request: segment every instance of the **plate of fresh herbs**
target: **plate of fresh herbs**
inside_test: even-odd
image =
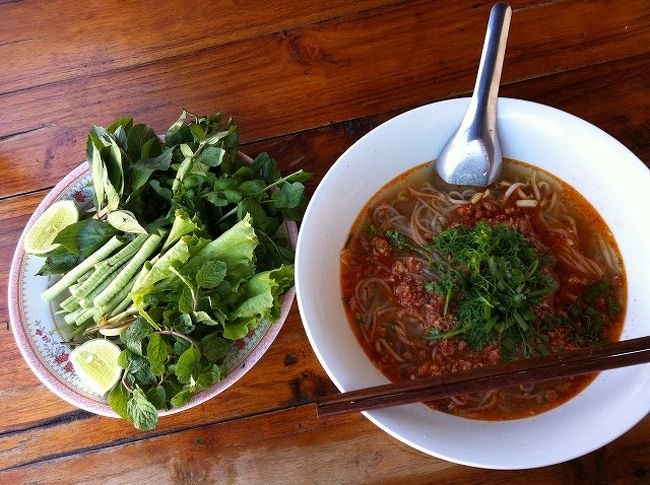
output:
[[[9,286],[10,320],[18,346],[27,363],[46,386],[70,403],[95,413],[127,419],[140,429],[155,428],[159,416],[191,408],[224,391],[252,367],[274,340],[293,302],[293,252],[297,234],[296,221],[301,219],[306,203],[303,183],[311,175],[301,170],[282,176],[275,161],[264,152],[252,159],[240,152],[236,124],[220,115],[200,116],[184,111],[161,139],[150,126],[125,117],[104,128],[95,126],[89,131],[86,154],[87,161],[64,178],[39,205],[23,232],[13,258]],[[63,206],[68,216],[44,220]]]

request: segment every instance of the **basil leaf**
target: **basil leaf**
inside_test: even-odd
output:
[[[172,199],[172,192],[169,188],[163,187],[161,186],[159,181],[157,180],[151,180],[150,179],[149,184],[155,192],[163,198],[169,201],[170,200]]]
[[[133,117],[125,117],[120,119],[119,119],[106,128],[106,132],[115,133],[118,128],[122,128],[125,133],[129,132],[133,125]]]
[[[127,152],[131,159],[132,160],[138,160],[141,156],[142,150],[146,143],[152,139],[156,139],[157,137],[153,129],[149,126],[145,124],[137,124],[132,127],[128,133],[127,144]]]
[[[107,222],[118,230],[128,233],[145,234],[148,232],[140,225],[132,212],[124,210],[119,210],[108,213]]]
[[[40,276],[46,276],[60,274],[64,274],[82,262],[84,258],[81,256],[73,253],[63,246],[60,246],[47,256],[45,263],[44,263],[36,274]]]
[[[173,152],[173,148],[167,148],[154,158],[149,158],[138,160],[131,168],[131,186],[132,191],[136,191],[145,185],[153,172],[159,170],[164,171],[168,170],[171,164]]]
[[[183,126],[185,121],[188,114],[187,110],[183,110],[181,114],[177,120],[171,125],[167,131],[166,136],[166,143],[170,137],[176,135]],[[167,143],[168,147],[176,143]]]
[[[60,244],[71,252],[85,257],[91,254],[107,242],[113,235],[117,234],[117,230],[109,224],[95,219],[86,219],[78,221],[64,228],[55,237],[54,242]]]
[[[127,412],[129,420],[133,423],[136,428],[142,430],[149,430],[155,428],[158,421],[158,413],[155,406],[147,400],[143,393],[139,389],[135,389],[130,400],[127,402]]]

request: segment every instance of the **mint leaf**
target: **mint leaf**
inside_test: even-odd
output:
[[[175,395],[172,398],[170,402],[173,407],[181,407],[188,403],[191,399],[195,392],[193,389],[183,389]]]
[[[185,286],[182,291],[179,298],[178,303],[178,307],[179,311],[185,314],[191,313],[194,309],[194,303],[193,292],[189,287]]]
[[[196,384],[201,388],[205,390],[209,388],[214,384],[220,381],[222,376],[220,367],[216,365],[212,365],[209,370],[203,372],[197,377]]]
[[[110,391],[107,397],[108,403],[111,408],[120,416],[125,419],[130,420],[127,410],[127,404],[129,400],[130,396],[129,392],[125,389],[121,382],[118,382],[116,386]]]
[[[165,341],[162,336],[154,332],[149,338],[149,342],[147,346],[147,358],[150,364],[152,373],[157,376],[162,376],[165,371],[165,363],[171,351],[171,347]]]
[[[139,389],[135,389],[130,400],[127,402],[127,412],[128,418],[138,430],[149,430],[155,428],[158,421],[158,413],[154,405],[146,399],[143,393]]]
[[[181,354],[176,365],[175,373],[178,378],[186,378],[197,373],[200,367],[201,352],[193,345]]]
[[[226,356],[230,348],[230,342],[225,339],[221,336],[221,332],[214,332],[205,336],[201,341],[201,346],[202,354],[211,362],[216,362]]]
[[[162,410],[167,410],[166,401],[166,392],[163,386],[157,386],[153,387],[147,391],[146,396],[147,400],[153,404],[157,409]]]
[[[149,336],[152,332],[152,326],[142,318],[138,318],[135,322],[128,327],[120,336],[120,339],[130,351],[140,356],[143,355],[142,343],[143,339]]]
[[[272,199],[276,208],[281,209],[291,209],[297,207],[300,203],[304,194],[304,185],[299,182],[293,182],[289,183],[285,183],[281,186],[280,190],[272,195]]]
[[[210,167],[217,167],[222,163],[224,156],[226,152],[223,148],[212,146],[207,146],[201,153],[199,156],[199,161]]]
[[[219,324],[219,321],[215,320],[219,316],[211,315],[205,311],[197,311],[192,314],[195,321],[207,326],[214,326]]]
[[[204,263],[196,274],[196,281],[199,286],[206,289],[211,289],[216,288],[224,279],[228,268],[224,262],[211,260]]]

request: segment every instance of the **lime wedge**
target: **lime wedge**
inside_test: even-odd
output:
[[[24,249],[28,254],[39,255],[44,255],[56,249],[59,245],[53,242],[60,230],[71,224],[77,222],[79,214],[74,202],[70,200],[62,200],[54,203],[41,215],[30,229],[25,238],[24,243]]]
[[[117,382],[121,376],[122,370],[118,363],[118,359],[121,351],[118,346],[107,340],[99,338],[89,341],[75,348],[70,354],[69,358],[73,365],[76,372],[82,381],[94,391],[101,395],[106,394]]]

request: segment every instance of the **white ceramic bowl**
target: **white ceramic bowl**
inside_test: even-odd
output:
[[[426,105],[403,114],[374,129],[345,152],[332,167],[317,189],[307,210],[298,239],[296,280],[299,307],[310,342],[327,373],[342,392],[389,382],[369,360],[350,329],[342,304],[339,277],[339,252],[357,215],[367,201],[386,183],[411,167],[434,159],[457,126],[468,104],[469,99],[456,99]],[[367,418],[400,441],[431,455],[462,464],[493,469],[520,469],[551,465],[583,455],[612,441],[640,421],[650,411],[650,364],[603,372],[580,394],[563,405],[534,417],[509,421],[481,421],[462,418],[434,411],[420,403],[364,413]],[[637,157],[615,139],[589,123],[559,110],[527,101],[503,98],[499,100],[498,125],[504,156],[524,161],[545,169],[572,185],[590,201],[609,225],[618,243],[624,260],[628,281],[627,311],[622,339],[650,335],[650,298],[647,281],[650,270],[650,221],[647,194],[650,190],[650,172]]]

